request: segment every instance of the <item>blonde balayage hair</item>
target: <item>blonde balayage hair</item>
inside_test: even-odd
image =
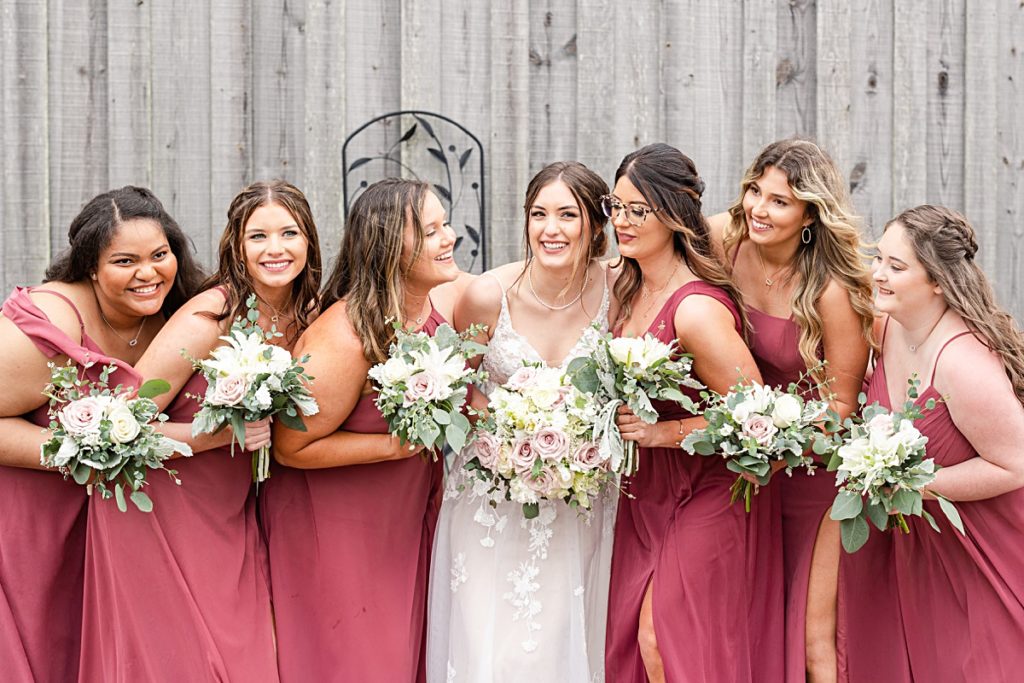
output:
[[[422,208],[429,186],[425,182],[395,178],[387,178],[369,186],[352,205],[347,220],[338,258],[321,297],[323,309],[342,299],[346,299],[348,316],[362,344],[365,358],[372,364],[386,361],[389,346],[396,336],[392,322],[404,320],[405,278],[421,252],[423,241]],[[403,254],[403,237],[406,226],[411,220],[414,246],[410,255]]]
[[[728,211],[730,218],[723,239],[726,262],[732,264],[740,244],[749,238],[743,199],[751,185],[761,178],[770,165],[785,173],[793,196],[807,203],[811,241],[798,247],[791,275],[798,277],[792,298],[793,315],[800,331],[799,351],[808,369],[818,365],[824,327],[817,304],[832,279],[848,292],[852,307],[860,319],[863,336],[871,348],[877,350],[872,331],[874,319],[873,290],[861,233],[861,221],[854,213],[843,176],[831,158],[813,142],[797,139],[787,139],[772,143],[762,151],[747,170],[741,182],[741,192]],[[821,371],[814,378],[820,383],[825,383],[827,372]]]
[[[931,280],[940,286],[947,305],[957,313],[976,337],[999,356],[1018,400],[1024,405],[1024,335],[1007,312],[997,304],[993,289],[988,279],[975,260],[978,246],[974,229],[963,215],[946,207],[930,205],[921,205],[903,212],[887,223],[886,229],[897,223],[902,226],[916,257],[920,261]]]
[[[681,257],[692,272],[703,281],[721,288],[730,296],[738,309],[745,338],[749,329],[740,293],[733,283],[724,267],[713,252],[709,227],[702,213],[701,200],[704,186],[693,161],[679,150],[665,143],[654,143],[628,154],[622,161],[615,174],[615,182],[625,175],[656,212],[655,216],[672,232],[672,248]],[[614,286],[614,292],[621,306],[614,326],[618,327],[632,315],[633,300],[640,292],[643,285],[643,276],[639,264],[633,259],[620,256],[621,272]]]

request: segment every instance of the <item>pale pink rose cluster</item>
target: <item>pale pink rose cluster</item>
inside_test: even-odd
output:
[[[228,406],[234,406],[239,404],[244,398],[248,389],[248,383],[244,375],[239,374],[217,377],[212,390],[207,395],[207,400],[211,405]]]
[[[407,381],[407,386],[404,396],[403,405],[407,407],[420,400],[429,402],[443,399],[450,395],[450,390],[443,378],[431,370],[423,370],[410,376]]]
[[[98,433],[109,399],[108,397],[88,396],[71,402],[60,411],[60,421],[66,431],[73,436],[79,437]]]
[[[753,414],[746,418],[742,425],[742,432],[745,436],[752,437],[759,445],[764,446],[770,445],[778,430],[771,417],[759,414]]]

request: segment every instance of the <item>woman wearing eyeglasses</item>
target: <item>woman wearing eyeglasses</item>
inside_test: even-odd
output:
[[[673,404],[658,404],[659,422],[647,425],[626,409],[620,409],[619,426],[624,438],[640,445],[638,473],[623,480],[613,549],[605,673],[608,681],[779,681],[782,677],[782,606],[781,559],[770,538],[771,507],[756,497],[748,516],[742,505],[730,505],[730,487],[737,476],[726,469],[723,459],[688,455],[679,446],[687,433],[706,424]],[[616,231],[621,259],[614,293],[622,305],[613,327],[619,336],[654,335],[665,342],[677,341],[682,351],[693,354],[695,375],[712,390],[725,393],[739,381],[760,381],[759,371],[744,341],[744,318],[738,293],[714,253],[708,227],[700,211],[703,184],[692,161],[672,146],[654,143],[626,156],[617,170],[614,194],[604,202]]]
[[[586,515],[559,501],[541,501],[536,519],[524,520],[521,505],[494,496],[463,468],[466,457],[473,457],[468,449],[456,458],[447,486],[437,528],[428,620],[428,682],[484,682],[553,681],[576,683],[602,681],[608,577],[614,516],[614,490],[598,498]],[[601,178],[578,162],[557,162],[542,169],[528,185],[524,210],[527,259],[488,271],[462,296],[455,310],[455,325],[463,330],[473,323],[486,323],[488,349],[480,362],[489,375],[485,393],[505,382],[527,363],[564,369],[570,360],[585,353],[598,335],[593,325],[606,329],[611,300],[607,266],[598,261],[608,245],[599,198],[609,189]]]
[[[816,367],[812,380],[824,383],[833,408],[844,418],[856,409],[872,337],[873,312],[869,274],[864,260],[858,220],[852,211],[844,178],[831,159],[814,142],[790,139],[772,143],[759,154],[742,179],[740,196],[728,211],[709,220],[717,242],[722,244],[734,283],[742,292],[752,330],[751,350],[766,384],[784,388]],[[781,501],[786,594],[786,669],[788,682],[837,680],[836,633],[837,590],[840,555],[839,525],[827,516],[836,492],[834,474],[819,466],[811,476],[802,468],[761,491]]]

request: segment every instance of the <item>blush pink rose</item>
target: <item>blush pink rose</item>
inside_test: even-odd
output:
[[[529,471],[532,467],[536,457],[531,440],[527,439],[520,439],[513,444],[512,450],[510,456],[510,462],[515,470],[520,473]]]
[[[545,466],[540,471],[538,475],[534,476],[530,473],[523,473],[522,478],[528,488],[536,493],[540,496],[547,496],[554,492],[557,488],[558,483],[558,478],[553,470],[549,467]]]
[[[246,389],[246,382],[243,376],[237,375],[217,378],[212,394],[208,396],[208,400],[215,405],[233,406],[241,402],[245,395]]]
[[[581,471],[590,471],[596,469],[608,469],[608,460],[602,457],[598,446],[590,441],[580,446],[573,455],[573,462]]]
[[[501,445],[498,439],[493,435],[487,432],[483,432],[478,434],[473,444],[474,454],[479,460],[481,465],[490,470],[495,471],[500,459]]]
[[[441,379],[433,372],[429,370],[425,370],[411,376],[408,380],[407,387],[404,396],[404,405],[408,406],[419,400],[432,401],[439,397],[442,386]]]
[[[890,413],[881,413],[874,416],[867,424],[868,430],[872,432],[878,432],[882,434],[892,434],[895,430],[894,422]]]
[[[774,436],[778,430],[770,417],[762,415],[756,414],[747,418],[743,423],[742,431],[744,435],[754,438],[759,445],[766,446],[770,444]]]
[[[561,430],[549,427],[544,427],[533,436],[532,443],[533,452],[546,461],[559,460],[569,457],[569,441],[565,434]]]
[[[516,370],[510,378],[506,382],[505,386],[512,391],[520,391],[524,388],[528,387],[535,379],[537,372],[536,368],[529,366],[523,366]]]
[[[60,411],[60,422],[68,433],[75,436],[80,436],[98,432],[104,412],[104,403],[93,397],[85,397],[70,403]]]

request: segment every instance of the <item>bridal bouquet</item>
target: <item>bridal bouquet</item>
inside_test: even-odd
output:
[[[923,507],[922,490],[933,481],[939,466],[926,456],[927,440],[912,423],[924,414],[914,400],[917,396],[917,382],[915,378],[910,380],[909,398],[902,411],[890,412],[876,403],[864,408],[865,398],[861,396],[862,411],[859,418],[849,418],[844,422],[845,432],[837,438],[839,445],[829,464],[829,469],[837,472],[836,484],[840,489],[832,506],[831,518],[840,521],[842,542],[847,552],[853,553],[865,544],[869,534],[868,520],[882,532],[896,525],[905,533],[910,532],[905,515],[923,516],[936,532],[940,530],[933,516]],[[937,494],[933,494],[950,523],[963,534],[964,529],[960,516],[952,502]],[[924,406],[929,410],[934,409],[935,399],[929,399]]]
[[[708,424],[705,428],[691,431],[680,444],[688,453],[712,456],[719,454],[726,459],[726,468],[740,475],[731,487],[731,503],[742,497],[746,512],[750,511],[751,499],[756,486],[743,475],[755,478],[758,485],[765,485],[771,477],[772,461],[783,461],[788,475],[796,468],[805,467],[812,473],[815,467],[813,459],[807,452],[809,448],[819,456],[829,452],[830,440],[819,428],[819,422],[830,420],[828,403],[820,400],[806,400],[801,396],[800,383],[791,383],[786,391],[758,384],[734,386],[727,395],[701,392],[706,405],[703,415]]]
[[[390,347],[388,360],[372,367],[368,373],[378,392],[376,405],[388,423],[389,432],[399,437],[403,443],[422,445],[437,454],[446,442],[455,451],[461,450],[466,443],[471,427],[463,411],[470,384],[484,382],[487,373],[467,366],[467,360],[485,352],[487,347],[471,340],[485,329],[477,324],[460,334],[445,323],[437,327],[432,336],[422,332],[409,332],[396,324],[396,338]]]
[[[144,490],[148,469],[163,470],[180,486],[175,470],[168,469],[163,463],[175,453],[190,457],[193,451],[187,444],[168,438],[155,430],[152,421],[162,422],[167,419],[150,398],[169,391],[169,386],[164,380],[150,380],[143,385],[134,398],[119,385],[111,389],[108,383],[109,375],[117,369],[114,365],[104,366],[97,381],[79,378],[77,366],[69,362],[65,367],[49,363],[51,379],[43,394],[48,395],[51,438],[41,446],[41,465],[55,467],[81,485],[86,485],[90,496],[96,489],[104,500],[113,497],[122,513],[127,510],[126,496],[140,511],[150,512],[154,505]]]
[[[575,388],[562,370],[556,368],[525,366],[515,372],[506,383],[492,392],[487,416],[479,422],[465,468],[490,484],[490,494],[495,498],[521,503],[526,519],[538,516],[540,500],[562,500],[574,508],[590,510],[593,500],[607,483],[614,481],[609,455],[601,451],[595,440],[595,426],[600,409],[591,397]]]
[[[596,420],[594,437],[604,458],[610,459],[611,469],[624,475],[634,474],[638,466],[635,442],[623,440],[616,424],[617,408],[625,403],[641,420],[651,425],[660,417],[651,400],[665,400],[677,403],[690,412],[698,412],[695,403],[681,391],[679,387],[704,388],[691,374],[692,359],[689,355],[676,353],[675,343],[665,344],[648,333],[643,337],[614,337],[607,333],[600,337],[591,355],[572,359],[567,368],[573,385],[601,407]]]
[[[302,363],[308,362],[308,356],[295,360],[287,350],[269,343],[268,339],[282,336],[273,326],[268,334],[257,323],[259,315],[254,294],[247,299],[248,312],[245,320],[236,319],[228,335],[220,337],[226,344],[213,349],[209,358],[203,360],[189,359],[208,382],[205,396],[193,396],[202,406],[194,417],[191,434],[212,433],[230,425],[233,431],[232,455],[235,443],[244,444],[245,424],[276,415],[287,427],[299,431],[306,430],[301,416],[314,416],[319,409],[307,386],[313,378],[305,373]],[[253,480],[258,483],[269,478],[270,448],[269,444],[254,452],[252,464]]]

